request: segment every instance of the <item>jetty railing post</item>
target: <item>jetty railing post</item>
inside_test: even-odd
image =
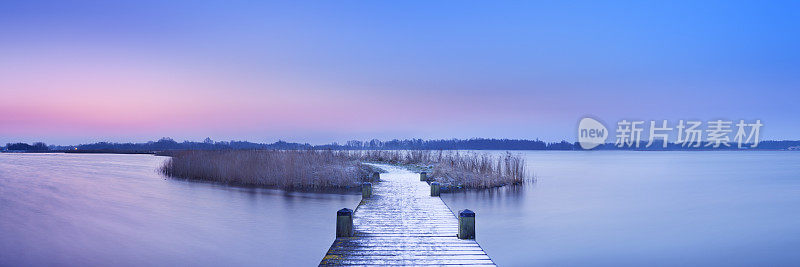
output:
[[[431,196],[439,196],[440,194],[440,184],[437,182],[433,182],[430,184],[431,190]]]
[[[372,184],[369,182],[364,182],[362,185],[362,199],[369,198],[371,197],[372,193]]]
[[[353,237],[353,220],[352,216],[353,212],[352,209],[344,208],[336,212],[337,214],[336,237]]]
[[[468,209],[466,209],[459,212],[458,220],[459,224],[458,239],[475,239],[475,213]]]
[[[420,181],[426,181],[427,179],[427,172],[421,172],[420,175]]]

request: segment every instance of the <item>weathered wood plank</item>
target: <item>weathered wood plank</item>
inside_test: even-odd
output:
[[[373,248],[359,247],[332,247],[329,252],[344,251],[349,251],[353,252],[364,251],[435,251],[454,251],[458,252],[471,251],[483,251],[479,246],[427,246],[401,247],[403,246],[391,247],[384,246],[377,249]]]
[[[419,175],[402,169],[390,166],[380,166],[390,172],[380,175],[381,181],[372,185],[371,196],[363,199],[353,213],[353,237],[340,237],[335,240],[319,265],[461,265],[494,266],[494,262],[490,258],[475,240],[458,239],[458,219],[439,197],[432,197],[430,186],[425,182],[419,180]]]
[[[341,255],[360,256],[357,258],[379,257],[388,259],[388,256],[405,258],[412,257],[419,257],[442,256],[442,258],[453,256],[473,256],[479,258],[488,258],[484,252],[479,250],[442,250],[430,251],[408,250],[354,250],[348,251],[330,251],[327,255]]]
[[[334,260],[324,261],[319,265],[408,265],[412,266],[427,265],[494,265],[493,261],[489,259],[479,260],[473,260],[469,259],[463,260],[444,260],[430,259],[426,260],[408,259],[393,259],[389,260],[377,259],[341,259],[339,260]]]

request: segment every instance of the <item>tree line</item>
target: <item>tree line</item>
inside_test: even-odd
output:
[[[21,151],[47,151],[51,149],[44,143],[42,142],[37,142],[31,145],[26,143],[7,143],[5,147],[3,147],[2,146],[3,150]]]
[[[207,137],[203,142],[187,141],[179,142],[166,137],[159,140],[142,143],[124,143],[102,142],[72,146],[49,146],[42,142],[38,142],[31,145],[24,143],[9,143],[1,150],[10,151],[96,151],[103,152],[128,151],[149,152],[171,150],[245,150],[268,149],[293,150],[308,149],[355,150],[581,150],[580,144],[565,141],[557,142],[545,142],[540,140],[475,138],[471,139],[443,139],[435,140],[409,139],[384,141],[376,139],[365,141],[353,140],[340,144],[335,142],[323,145],[313,145],[306,143],[297,143],[282,141],[271,143],[257,143],[246,141],[214,141]],[[666,149],[657,141],[648,148],[644,142],[638,147],[625,147],[621,148],[612,143],[597,146],[596,150],[734,150],[738,149],[735,143],[728,147],[712,148],[703,143],[698,147],[687,147],[680,144],[668,143]],[[761,141],[757,149],[774,150],[800,149],[800,141]]]

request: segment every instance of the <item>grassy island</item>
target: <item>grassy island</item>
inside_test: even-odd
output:
[[[524,183],[526,173],[524,158],[508,153],[501,156],[494,156],[483,153],[472,153],[417,150],[388,151],[316,150],[244,150],[210,151],[191,150],[189,151],[173,151],[166,154],[171,157],[160,170],[167,176],[187,179],[217,182],[228,184],[279,188],[289,190],[318,191],[340,189],[356,189],[361,183],[372,180],[372,173],[379,170],[363,162],[384,163],[408,167],[416,171],[427,171],[431,179],[440,183],[446,188],[487,188]]]
[[[230,184],[271,187],[289,190],[302,190],[315,191],[331,189],[339,189],[356,188],[363,182],[368,181],[375,170],[371,167],[329,151],[303,150],[232,150],[228,151],[181,151],[168,153],[171,157],[161,169],[162,173],[172,177],[225,183]]]
[[[385,151],[381,150],[373,150],[371,151],[346,151],[340,153],[348,153],[350,157],[364,161],[378,162],[405,166],[415,171],[426,171],[430,180],[440,183],[446,191],[459,188],[470,189],[481,189],[497,187],[508,185],[518,185],[524,183],[528,175],[524,159],[520,155],[512,154],[507,152],[498,156],[485,153],[454,151],[406,150]]]

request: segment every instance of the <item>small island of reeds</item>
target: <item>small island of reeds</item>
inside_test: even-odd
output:
[[[364,151],[342,150],[237,150],[217,151],[190,150],[186,151],[171,151],[162,155],[171,156],[159,170],[164,174],[171,177],[236,185],[278,188],[286,190],[315,191],[356,190],[362,182],[374,182],[372,174],[381,170],[367,163],[380,163],[404,166],[415,171],[427,171],[429,179],[440,183],[446,191],[458,188],[469,189],[476,189],[523,184],[527,174],[524,160],[521,156],[508,153],[498,156],[494,156],[486,153],[452,152],[420,150],[381,151],[377,150]]]

